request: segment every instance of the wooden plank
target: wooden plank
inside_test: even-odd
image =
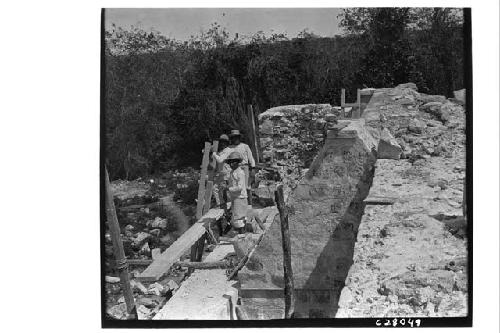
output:
[[[183,282],[180,287],[153,319],[156,320],[181,320],[185,319],[194,320],[229,320],[230,300],[223,296],[228,294],[237,293],[235,286],[238,281],[226,281],[226,269],[201,269],[196,271]],[[235,252],[232,245],[218,245],[205,259],[206,262],[213,262],[222,260],[227,256]]]
[[[258,143],[257,132],[256,133],[255,117],[253,108],[252,104],[248,106],[249,112],[249,116],[251,120],[252,137],[254,146],[255,156],[255,162],[258,163],[260,162],[260,155]]]
[[[358,110],[359,110],[358,119],[361,115],[361,94],[360,89],[357,89],[357,98]]]
[[[190,260],[193,262],[197,262],[201,261],[205,245],[206,238],[204,234],[192,247],[190,255]],[[206,214],[210,208],[211,203],[211,199],[213,187],[213,181],[208,180],[205,192],[203,210],[203,214]],[[192,274],[192,269],[189,269],[189,274]],[[207,225],[207,228],[210,228],[210,225]]]
[[[341,106],[342,108],[345,107],[345,90],[343,87],[341,90]]]
[[[151,208],[155,207],[159,205],[159,202],[152,202],[154,203],[142,204],[136,204],[125,206],[118,207],[115,209],[119,209],[117,210],[125,212],[136,210],[143,208]]]
[[[240,306],[236,306],[235,309],[238,320],[250,320],[249,316],[248,315],[244,309]]]
[[[213,181],[209,180],[207,183],[205,191],[204,202],[203,211],[203,215],[204,215],[210,210],[212,194],[213,190]]]
[[[179,262],[174,264],[181,267],[186,267],[196,269],[226,269],[232,267],[230,263],[227,261],[219,260],[221,261],[199,262]]]
[[[208,213],[203,216],[199,221],[192,226],[164,252],[155,260],[138,276],[138,280],[143,281],[156,281],[162,278],[162,276],[168,272],[171,267],[184,253],[190,249],[192,245],[196,242],[205,234],[206,230],[205,228],[206,224],[221,218],[224,212],[224,209],[211,209]]]
[[[123,245],[121,238],[119,222],[117,217],[112,193],[110,187],[109,176],[106,167],[105,170],[105,186],[106,198],[105,202],[106,206],[106,213],[108,225],[113,244],[114,255],[116,262],[116,267],[119,272],[121,287],[125,301],[128,314],[132,317],[129,319],[137,319],[137,312],[130,283],[130,280],[127,261],[125,255]]]
[[[358,103],[344,103],[344,107],[358,107]]]
[[[205,146],[203,156],[201,168],[199,185],[197,201],[196,218],[199,219],[204,215],[202,214],[204,203],[205,187],[205,183],[207,175],[207,169],[209,161],[210,149],[211,146],[209,142],[205,142]]]
[[[127,262],[128,262],[130,266],[149,266],[153,261],[154,260],[148,259],[128,259]]]
[[[280,216],[280,224],[282,237],[283,257],[284,277],[285,287],[284,291],[285,311],[285,319],[289,319],[292,318],[294,311],[294,290],[293,273],[291,263],[291,247],[288,220],[288,212],[284,201],[283,186],[281,183],[275,192],[275,199]]]
[[[213,158],[213,159],[209,161],[209,165],[211,168],[208,172],[208,180],[213,180],[215,175],[216,170],[216,166],[217,164],[215,158]],[[211,152],[217,152],[218,150],[218,144],[219,144],[218,140],[214,140],[211,146]]]

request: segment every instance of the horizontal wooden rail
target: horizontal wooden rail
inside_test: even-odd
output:
[[[170,269],[175,262],[179,260],[182,255],[191,248],[191,246],[201,238],[205,234],[207,225],[219,219],[223,216],[224,210],[216,208],[210,210],[204,215],[179,238],[165,251],[144,270],[137,278],[141,281],[156,281],[162,278]]]

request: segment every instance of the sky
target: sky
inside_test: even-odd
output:
[[[267,36],[271,33],[286,33],[288,37],[295,37],[298,33],[306,28],[311,32],[324,37],[330,37],[340,33],[337,16],[341,9],[333,8],[246,8],[219,9],[215,8],[175,8],[145,9],[131,8],[123,9],[114,8],[105,10],[105,28],[110,29],[112,22],[117,26],[128,29],[133,25],[146,30],[155,29],[167,37],[185,41],[192,35],[197,35],[200,31],[208,29],[213,22],[217,22],[229,32],[232,37],[236,33],[243,35],[251,35],[262,30]]]

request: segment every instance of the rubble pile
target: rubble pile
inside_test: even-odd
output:
[[[177,274],[161,281],[146,285],[133,279],[131,281],[131,285],[134,296],[134,301],[137,309],[138,319],[152,319],[153,316],[160,311],[165,304],[176,292],[182,279],[179,274]],[[107,315],[114,319],[127,319],[128,316],[124,296],[123,298],[119,280],[110,282],[107,278],[106,288],[107,292]]]
[[[465,175],[465,91],[456,92],[455,98],[419,93],[415,84],[405,84],[394,88],[376,89],[363,115],[375,134],[386,130],[392,135],[402,149],[401,160],[395,161],[381,159],[377,161],[375,175],[369,196],[393,198],[394,204],[387,206],[367,205],[358,233],[352,264],[340,297],[337,317],[446,317],[463,316],[467,314],[467,221],[462,215]]]
[[[400,85],[394,88],[376,89],[370,101],[369,108],[378,110],[381,118],[371,122],[372,126],[380,129],[387,127],[402,149],[402,158],[407,158],[413,161],[420,159],[426,159],[432,156],[441,156],[449,158],[463,150],[465,146],[465,115],[463,102],[455,98],[449,99],[440,95],[428,95],[417,91],[416,85],[410,83]]]
[[[162,307],[173,294],[187,274],[187,268],[174,267],[164,279],[152,284],[142,283],[135,279],[157,255],[166,250],[190,225],[191,221],[177,203],[173,201],[173,195],[160,178],[147,181],[136,180],[132,181],[115,181],[111,183],[111,188],[115,196],[115,205],[121,231],[121,236],[126,257],[129,261],[129,271],[131,275],[131,284],[133,291],[139,319],[151,319]],[[113,260],[114,256],[111,236],[107,230],[105,236],[105,242],[106,262],[105,260],[107,314],[111,317],[117,319],[125,319],[127,315],[125,302]]]

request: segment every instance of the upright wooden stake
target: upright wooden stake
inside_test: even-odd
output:
[[[205,188],[204,204],[202,212],[203,215],[207,213],[210,210],[211,206],[211,202],[213,187],[213,182],[214,181],[211,180],[207,181],[206,190]]]
[[[197,201],[196,218],[198,221],[202,217],[202,213],[204,204],[205,189],[205,185],[207,174],[207,169],[209,161],[209,156],[211,144],[209,142],[205,142],[205,146],[204,151],[201,168],[198,195]]]
[[[360,89],[357,89],[357,96],[358,112],[357,110],[356,115],[357,117],[355,118],[360,118],[361,116],[361,96]]]
[[[203,209],[205,205],[205,183],[207,179],[207,169],[209,162],[210,153],[211,145],[209,142],[205,142],[205,146],[204,148],[201,168],[199,186],[197,204],[196,215],[196,219],[199,220],[203,215]],[[199,253],[199,249],[205,241],[205,236],[203,236],[191,247],[190,258],[191,261],[199,261],[198,258],[201,258],[201,254]],[[188,273],[192,273],[192,269],[188,269]]]
[[[293,273],[291,263],[291,249],[288,220],[288,212],[284,202],[283,185],[279,184],[275,192],[275,199],[280,216],[283,252],[284,279],[285,283],[284,293],[285,309],[285,319],[289,319],[293,317],[295,300],[294,297],[294,292]]]
[[[359,89],[357,89],[357,102],[359,107],[360,113],[361,111],[361,90]]]
[[[208,180],[213,180],[216,172],[216,168],[217,164],[215,160],[216,159],[213,159],[209,161],[209,165],[211,168],[210,172],[209,170],[208,173]],[[218,149],[218,140],[214,140],[211,146],[211,151],[217,153]]]
[[[255,159],[256,163],[259,163],[260,161],[260,154],[257,139],[256,128],[255,121],[255,117],[253,109],[253,105],[252,107],[251,103],[248,107],[249,112],[249,116],[251,120],[252,130],[252,137],[255,153]]]
[[[113,195],[110,190],[109,179],[107,168],[105,168],[105,180],[106,202],[106,210],[107,220],[113,244],[114,255],[116,262],[116,267],[119,271],[121,286],[123,292],[128,314],[130,315],[130,319],[137,319],[137,312],[130,283],[128,268],[128,263],[125,256],[123,245],[120,234],[120,230],[113,199]]]
[[[343,87],[341,90],[341,107],[344,108],[345,106],[345,90]]]

